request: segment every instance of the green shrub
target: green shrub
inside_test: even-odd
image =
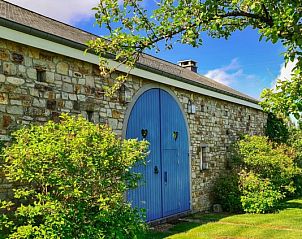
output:
[[[240,212],[242,211],[241,200],[240,202],[241,193],[239,189],[239,178],[237,174],[233,173],[230,174],[224,175],[223,175],[218,178],[217,179],[214,184],[213,191],[213,197],[214,203],[219,203],[222,207],[223,211],[232,212]]]
[[[269,179],[262,179],[257,175],[252,172],[248,173],[242,171],[240,175],[241,190],[242,192],[241,200],[242,206],[245,212],[252,213],[265,213],[273,211],[276,209],[280,202],[285,196],[271,183]]]
[[[267,137],[272,141],[280,143],[287,143],[287,141],[289,138],[289,129],[286,123],[281,119],[272,113],[268,113],[267,126],[266,124],[265,133]]]
[[[139,142],[135,140],[123,140],[117,139],[110,129],[105,126],[97,125],[88,122],[81,117],[72,117],[62,114],[60,123],[49,122],[42,126],[31,126],[17,131],[13,135],[15,139],[11,146],[4,150],[4,158],[6,163],[5,170],[8,179],[19,187],[14,190],[14,200],[6,202],[1,202],[3,212],[0,217],[0,233],[3,237],[16,238],[107,238],[134,238],[145,226],[139,212],[131,207],[124,199],[125,193],[128,189],[136,186],[139,175],[130,173],[130,168],[137,163],[143,163],[146,155],[147,142]]]
[[[249,212],[263,213],[276,209],[281,199],[282,199],[291,194],[296,190],[294,182],[296,176],[301,174],[301,170],[297,165],[295,161],[296,155],[294,149],[288,146],[281,144],[277,145],[269,141],[267,137],[257,136],[245,136],[245,138],[237,143],[237,150],[236,159],[240,158],[240,166],[243,171],[240,175],[241,192],[242,194],[241,200],[244,211]]]
[[[280,189],[282,193],[292,193],[295,189],[293,184],[293,180],[295,176],[301,174],[301,169],[297,166],[295,161],[296,155],[294,149],[286,145],[281,144],[279,145],[273,143],[269,141],[267,137],[257,136],[246,136],[244,139],[238,142],[238,152],[241,157],[241,161],[242,167],[248,172],[252,172],[258,175],[263,179],[268,179],[275,186]]]
[[[297,157],[298,161],[302,166],[302,133],[302,129],[295,128],[291,128],[290,131],[289,135],[288,144],[293,147],[296,151],[297,153]]]
[[[290,131],[289,137],[288,144],[296,150],[297,154],[296,160],[299,167],[302,168],[302,129],[295,128],[291,128]],[[297,175],[294,179],[294,184],[296,188],[296,191],[294,195],[292,196],[302,196],[302,175]]]

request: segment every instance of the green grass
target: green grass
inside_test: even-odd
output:
[[[279,212],[271,214],[242,214],[238,215],[218,214],[197,214],[190,216],[191,222],[184,222],[178,223],[168,230],[164,232],[159,232],[150,230],[146,235],[139,237],[146,239],[164,239],[162,238],[176,239],[245,239],[302,239],[302,198],[285,202],[280,209]]]

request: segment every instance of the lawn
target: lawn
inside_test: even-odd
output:
[[[165,225],[169,228],[162,232],[154,230],[151,230],[145,235],[139,238],[152,239],[159,239],[163,238],[176,239],[193,239],[197,238],[204,239],[297,239],[302,238],[302,198],[285,202],[277,213],[267,214],[242,214],[238,215],[220,214],[195,214],[179,222],[172,225]]]

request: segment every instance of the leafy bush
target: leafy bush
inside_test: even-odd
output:
[[[289,135],[288,144],[293,147],[296,151],[297,152],[297,156],[298,162],[302,164],[301,161],[302,163],[302,129],[295,128],[291,128],[289,132],[290,132]]]
[[[252,213],[264,213],[272,211],[276,209],[280,202],[280,200],[284,198],[284,194],[283,194],[271,183],[269,179],[262,179],[257,175],[252,172],[248,173],[242,170],[240,177],[242,195],[241,198],[242,206],[245,212]]]
[[[280,143],[286,143],[289,138],[289,129],[285,122],[272,113],[268,113],[267,126],[266,124],[265,133],[267,137],[272,141]]]
[[[242,195],[241,199],[243,208],[246,212],[265,212],[270,211],[277,206],[281,199],[294,192],[295,190],[294,179],[296,176],[301,174],[301,169],[295,164],[295,152],[291,147],[284,145],[276,145],[269,141],[267,137],[257,136],[246,136],[243,140],[239,141],[237,145],[238,154],[241,159],[241,167],[243,170],[240,176],[241,188]]]
[[[302,167],[302,129],[295,128],[291,128],[290,131],[289,137],[288,144],[295,149],[297,153],[297,157],[296,162],[297,160],[297,164],[301,169]],[[297,175],[294,179],[294,184],[296,188],[296,191],[294,195],[292,196],[302,196],[302,175]]]
[[[14,200],[1,202],[3,212],[0,217],[0,228],[2,236],[12,238],[114,238],[135,238],[144,227],[144,223],[138,211],[125,202],[124,195],[127,190],[136,186],[139,175],[130,173],[130,168],[136,163],[143,163],[146,152],[146,142],[139,142],[135,140],[118,140],[108,127],[90,123],[81,117],[72,117],[62,114],[60,123],[49,122],[42,126],[32,126],[14,132],[15,139],[11,146],[4,150],[4,156],[6,164],[5,171],[8,179],[19,187],[14,190]]]
[[[219,204],[221,205],[223,210],[229,212],[238,212],[242,211],[241,200],[240,202],[241,193],[239,189],[239,178],[237,174],[233,173],[221,176],[215,181],[213,189],[213,198],[214,202]]]

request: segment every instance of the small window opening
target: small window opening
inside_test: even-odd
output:
[[[93,122],[93,113],[95,112],[91,111],[86,111],[87,115],[87,119],[89,122]]]
[[[46,82],[46,70],[41,69],[37,69],[37,81],[42,82]]]
[[[207,148],[209,148],[205,145],[203,145],[201,146],[200,157],[200,169],[201,171],[204,170],[208,169],[208,165],[207,152]]]

